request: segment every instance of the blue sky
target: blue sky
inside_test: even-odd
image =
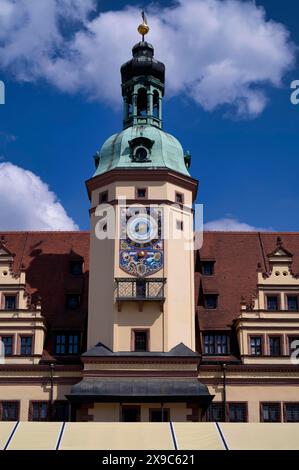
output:
[[[206,110],[191,95],[175,90],[175,84],[170,85],[170,96],[164,100],[164,129],[176,136],[192,155],[192,176],[200,180],[198,201],[204,204],[204,222],[218,221],[228,217],[256,228],[263,228],[281,231],[299,231],[299,195],[298,186],[299,160],[298,155],[299,107],[290,103],[290,82],[299,78],[298,63],[282,74],[282,85],[277,87],[265,82],[262,87],[268,102],[263,112],[239,115],[229,103]],[[41,75],[33,78],[27,74],[25,82],[21,77],[20,65],[13,64],[7,68],[0,51],[0,78],[6,84],[6,104],[0,106],[0,163],[7,162],[38,175],[56,195],[69,217],[82,229],[89,229],[88,207],[89,203],[84,183],[94,172],[92,156],[109,136],[122,128],[122,110],[118,103],[108,96],[105,87],[110,87],[108,78],[102,77],[94,100],[91,96],[92,81],[88,90],[78,87],[69,93],[66,85],[57,82],[56,77],[49,80]],[[299,4],[291,0],[262,0],[255,3],[265,7],[268,19],[284,24],[290,33],[292,42],[299,45],[299,30],[298,26]],[[121,2],[103,0],[93,14],[94,18],[105,11],[118,11],[129,5],[139,6],[140,2],[134,1]],[[13,207],[12,199],[5,203],[6,193],[0,189],[3,213],[0,217],[0,229],[16,228],[14,216],[4,215],[4,207]],[[132,42],[127,41],[122,63],[130,58]],[[28,228],[26,223],[27,211],[35,211],[34,203],[31,208],[25,208],[24,221],[18,224],[17,228]],[[214,81],[215,92],[223,86],[223,77],[219,73],[219,80]],[[156,49],[156,58],[161,58],[153,33],[151,39]],[[173,2],[156,2],[158,9]],[[64,25],[66,34],[71,34],[70,28],[81,27]],[[132,17],[132,23],[138,25],[139,18]],[[128,33],[130,39],[135,37],[133,31]],[[102,63],[101,67],[105,68],[107,63]],[[170,79],[168,68],[166,78]]]

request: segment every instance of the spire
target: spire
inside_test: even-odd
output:
[[[148,25],[146,16],[144,11],[142,11],[141,14],[143,22],[139,25],[137,31],[138,29],[139,34],[143,35],[142,36],[142,41],[144,41],[144,37],[147,33],[148,35],[149,29],[150,29]]]
[[[162,128],[162,99],[164,95],[165,75],[165,65],[154,58],[154,50],[153,46],[144,40],[144,36],[149,32],[149,27],[147,23],[147,19],[143,10],[142,15],[143,22],[137,28],[143,39],[133,47],[132,52],[133,58],[121,66],[122,88],[122,93],[124,101],[124,128],[137,125],[151,125]]]

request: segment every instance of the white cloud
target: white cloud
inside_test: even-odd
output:
[[[204,225],[204,231],[232,231],[243,232],[264,231],[262,232],[269,231],[273,230],[270,228],[263,228],[255,227],[243,222],[241,222],[234,218],[222,218],[214,221],[208,222]]]
[[[0,230],[78,230],[78,226],[74,222],[66,213],[64,208],[57,199],[57,197],[40,178],[31,172],[23,169],[8,162],[0,163]]]
[[[212,111],[223,104],[239,116],[255,117],[261,113],[267,104],[266,85],[277,87],[281,86],[284,73],[294,65],[295,46],[291,43],[288,30],[281,24],[266,19],[266,13],[262,7],[256,7],[252,1],[230,0],[178,0],[173,7],[152,6],[148,12],[151,29],[149,40],[155,45],[157,58],[165,62],[167,69],[167,96],[179,95],[188,96],[206,110]],[[0,0],[0,68],[9,70],[19,80],[32,80],[45,79],[61,90],[69,92],[84,92],[90,97],[117,105],[121,101],[119,67],[130,55],[130,48],[138,39],[136,28],[141,14],[137,8],[127,7],[120,11],[107,11],[96,16],[95,9],[96,0],[45,0],[41,2],[34,0]]]

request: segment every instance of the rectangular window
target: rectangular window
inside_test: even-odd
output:
[[[204,296],[205,308],[208,309],[215,309],[217,308],[218,300],[218,295],[214,294],[207,294]]]
[[[299,297],[295,296],[288,295],[287,298],[287,307],[289,311],[298,311],[298,298]]]
[[[15,401],[3,401],[1,402],[0,403],[0,421],[18,421],[19,419],[19,402]]]
[[[184,204],[184,194],[182,193],[176,192],[175,195],[175,199],[176,203],[180,204]]]
[[[30,407],[31,405],[31,421],[47,421],[49,417],[49,403],[40,401],[39,402],[35,401],[30,403]]]
[[[55,355],[74,355],[79,354],[79,334],[56,334],[55,337],[55,342],[54,351]]]
[[[32,353],[32,337],[28,336],[22,336],[20,340],[21,340],[20,349],[20,354],[24,356],[30,356]]]
[[[224,406],[222,402],[220,403],[212,403],[209,407],[207,411],[206,417],[207,421],[214,422],[221,422],[225,421]]]
[[[126,406],[122,406],[122,422],[139,422],[140,420],[140,416],[141,412],[140,410],[140,406],[134,406],[124,405]]]
[[[299,403],[285,403],[284,408],[285,406],[285,422],[291,422],[298,423],[299,421]]]
[[[291,356],[294,352],[299,350],[299,336],[295,336],[291,337],[288,337],[289,349],[289,355]]]
[[[83,274],[83,261],[81,260],[74,260],[70,261],[70,272],[72,276],[79,276]]]
[[[73,335],[69,335],[68,338],[68,354],[72,355],[74,354],[78,354],[79,347],[78,349],[79,338],[77,334]]]
[[[108,191],[104,191],[99,194],[99,204],[103,204],[108,202]]]
[[[245,403],[229,403],[228,408],[229,421],[232,422],[247,422],[247,404]]]
[[[53,403],[53,421],[61,422],[65,422],[69,421],[70,416],[70,405],[68,401],[57,401]]]
[[[177,230],[183,231],[184,229],[184,225],[183,221],[179,220],[176,221],[176,226]]]
[[[162,413],[162,409],[156,408],[158,409],[150,409],[149,412],[149,421],[152,422],[169,422],[170,420],[170,410],[168,409],[163,409],[163,411]]]
[[[201,263],[202,271],[202,275],[205,276],[212,276],[214,273],[214,262],[209,261],[205,261]]]
[[[278,296],[276,295],[267,295],[267,310],[272,311],[277,311],[279,307],[278,306]]]
[[[59,354],[58,355],[62,354],[66,354],[66,336],[64,335],[56,335],[55,340],[55,354]]]
[[[5,295],[4,298],[5,298],[5,302],[4,304],[5,310],[15,310],[16,308],[16,295]]]
[[[4,347],[4,352],[5,356],[11,356],[13,353],[13,337],[11,336],[2,336],[2,339],[1,337]]]
[[[134,331],[134,351],[137,352],[146,352],[148,349],[148,332],[146,331]]]
[[[261,406],[261,421],[264,422],[280,422],[281,420],[281,407],[280,403],[262,403]]]
[[[270,356],[281,356],[281,339],[282,338],[273,336],[274,337],[269,337],[269,348]]]
[[[262,349],[262,337],[260,336],[253,336],[251,337],[250,338],[250,354],[256,356],[261,356],[263,352]]]
[[[204,334],[204,354],[215,355],[225,355],[229,353],[229,339],[228,335],[224,334]]]
[[[142,199],[147,198],[147,189],[145,188],[137,188],[136,193],[137,198],[141,198]]]
[[[79,309],[80,302],[80,298],[79,294],[68,294],[67,297],[67,309],[74,310],[76,310],[78,307]]]

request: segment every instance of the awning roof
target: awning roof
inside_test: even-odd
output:
[[[82,381],[72,387],[71,392],[67,397],[70,401],[94,401],[98,402],[107,401],[134,400],[138,399],[144,401],[163,401],[167,402],[176,401],[185,401],[191,399],[200,399],[207,402],[211,401],[213,397],[209,392],[207,386],[203,384],[196,378],[184,379],[179,378],[175,379],[144,378],[136,379],[132,378],[128,379],[118,378],[113,379],[109,378],[84,378]]]
[[[0,422],[0,450],[140,450],[211,450],[299,450],[299,423],[293,424],[285,423],[281,424],[267,423],[161,423],[102,423],[80,422],[57,423],[49,422],[24,422],[14,423]]]

